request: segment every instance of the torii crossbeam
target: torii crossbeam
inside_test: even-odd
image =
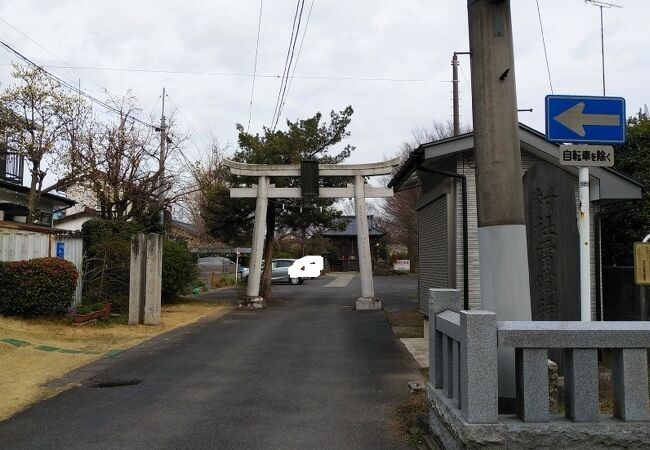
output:
[[[375,297],[372,276],[372,267],[366,203],[366,198],[384,198],[393,196],[393,191],[385,187],[373,187],[365,184],[364,177],[390,174],[399,163],[399,158],[388,161],[365,164],[319,164],[319,177],[353,177],[353,184],[349,184],[345,187],[319,187],[319,198],[354,198],[361,283],[361,295],[356,302],[356,310],[377,310],[382,308],[381,301]],[[246,188],[230,188],[231,198],[256,198],[256,205],[250,268],[247,285],[247,296],[252,307],[263,307],[264,299],[259,296],[265,223],[269,198],[302,198],[301,188],[277,188],[269,182],[271,177],[301,176],[301,165],[277,165],[249,164],[226,160],[223,162],[229,168],[232,174],[250,177],[258,177],[258,183]]]

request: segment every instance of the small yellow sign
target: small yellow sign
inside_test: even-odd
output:
[[[634,268],[635,284],[640,285],[650,285],[650,243],[635,242],[634,245]]]

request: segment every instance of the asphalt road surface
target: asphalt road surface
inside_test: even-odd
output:
[[[142,449],[219,448],[229,449],[250,448],[323,448],[332,449],[365,448],[380,449],[405,448],[406,444],[393,429],[394,406],[408,397],[407,381],[422,380],[414,360],[394,337],[382,312],[357,312],[352,309],[360,290],[357,277],[346,284],[331,274],[298,286],[276,285],[273,289],[277,302],[262,311],[239,311],[164,335],[130,358],[125,358],[77,387],[36,405],[0,424],[0,448],[14,449],[31,448],[65,449],[78,448]],[[417,307],[415,278],[410,277],[376,278],[376,294],[382,298],[387,309],[412,309]],[[217,301],[222,294],[208,294]]]

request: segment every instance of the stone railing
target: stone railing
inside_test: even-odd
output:
[[[545,430],[550,433],[554,422],[560,423],[567,443],[576,442],[571,440],[571,424],[575,424],[575,439],[581,435],[598,436],[598,432],[615,433],[616,424],[636,423],[625,428],[626,438],[617,444],[650,444],[650,424],[642,422],[650,420],[648,385],[647,349],[650,345],[650,322],[571,322],[497,321],[496,314],[486,311],[461,311],[462,299],[459,291],[451,289],[431,289],[429,333],[430,376],[428,390],[432,408],[431,417],[432,431],[448,437],[440,440],[447,446],[451,442],[467,445],[481,444],[471,436],[477,429],[476,425],[482,424],[480,436],[489,436],[488,441],[516,447],[511,435],[525,433],[530,437]],[[515,352],[517,416],[498,416],[498,385],[497,348],[513,348]],[[565,351],[564,376],[566,418],[549,415],[548,348],[559,348]],[[609,349],[612,354],[612,378],[614,413],[607,424],[586,428],[579,423],[595,423],[603,420],[599,413],[598,384],[598,349]],[[591,443],[603,441],[586,439]],[[496,424],[491,429],[487,424]]]

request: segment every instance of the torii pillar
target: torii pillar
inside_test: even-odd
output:
[[[357,236],[359,263],[361,284],[361,295],[356,302],[356,310],[381,310],[382,306],[381,301],[375,297],[373,284],[371,255],[366,202],[364,191],[365,181],[362,175],[356,175],[354,179],[354,198],[355,212],[357,227]]]
[[[357,237],[361,284],[361,296],[356,299],[356,310],[379,310],[383,307],[381,301],[375,297],[373,283],[369,233],[367,215],[366,199],[392,197],[393,190],[383,187],[373,187],[366,184],[364,177],[389,174],[399,163],[399,158],[384,162],[352,165],[332,164],[320,164],[319,169],[319,176],[352,177],[355,184],[349,184],[345,187],[332,188],[320,187],[318,196],[322,198],[347,198],[354,197],[357,226]],[[248,278],[246,307],[251,308],[263,307],[264,301],[259,294],[266,215],[269,198],[302,198],[301,188],[276,188],[270,181],[270,177],[297,177],[301,175],[301,165],[278,165],[248,164],[225,160],[224,164],[230,169],[232,174],[250,177],[258,177],[259,183],[249,188],[231,188],[230,195],[234,198],[257,198],[252,244],[250,272]]]

